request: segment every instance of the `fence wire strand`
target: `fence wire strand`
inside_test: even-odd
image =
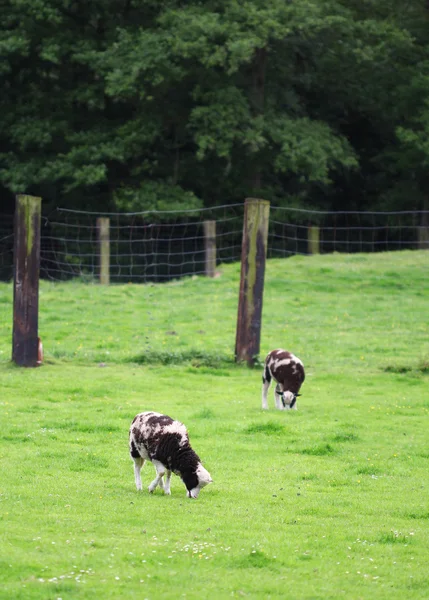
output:
[[[235,204],[211,208],[174,211],[145,211],[129,213],[99,213],[58,208],[43,217],[41,231],[41,277],[54,281],[78,278],[90,280],[98,278],[100,269],[100,255],[97,226],[97,217],[109,218],[110,254],[110,278],[112,282],[158,282],[205,273],[205,247],[204,220],[216,221],[216,264],[238,262],[241,256],[244,204]],[[319,251],[323,253],[341,252],[345,253],[390,251],[427,248],[429,237],[426,224],[429,216],[428,211],[361,212],[357,211],[321,211],[290,207],[271,206],[267,253],[268,259],[310,254],[309,240],[310,228],[318,227]],[[0,215],[0,280],[12,279],[13,261],[13,215]]]

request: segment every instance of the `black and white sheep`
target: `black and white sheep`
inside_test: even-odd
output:
[[[150,484],[148,489],[151,494],[158,486],[163,489],[165,494],[170,495],[170,481],[172,472],[180,476],[187,489],[187,497],[192,498],[197,498],[201,489],[212,481],[210,474],[203,466],[198,456],[190,446],[187,429],[184,424],[165,415],[150,411],[138,414],[133,420],[129,432],[129,444],[130,454],[134,462],[134,471],[137,490],[142,490],[141,470],[146,460],[152,461],[156,471],[156,477]],[[166,473],[165,484],[162,478]]]
[[[264,368],[262,379],[263,384],[262,391],[262,409],[268,409],[267,393],[273,378],[276,383],[274,394],[276,408],[280,410],[291,409],[297,409],[297,400],[298,393],[305,378],[304,366],[301,360],[293,354],[282,349],[271,350],[265,359]]]

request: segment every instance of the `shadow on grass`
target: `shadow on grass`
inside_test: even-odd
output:
[[[339,432],[332,437],[332,441],[335,442],[355,442],[360,440],[359,436],[353,433]]]
[[[202,410],[194,415],[193,418],[198,419],[212,419],[216,417],[215,413],[209,408],[203,408]]]
[[[408,535],[402,534],[401,532],[392,530],[381,534],[377,541],[382,544],[402,544],[409,545],[412,541],[412,537]]]
[[[173,365],[182,364],[190,364],[194,367],[208,367],[217,369],[223,367],[237,366],[233,357],[223,353],[213,353],[190,349],[181,351],[149,351],[125,359],[124,362],[144,365],[149,364]]]
[[[382,371],[389,373],[402,374],[411,373],[422,374],[426,375],[429,374],[429,357],[425,357],[420,360],[417,364],[413,364],[407,363],[406,364],[394,363],[387,364],[382,367]]]
[[[53,430],[53,431],[57,430],[77,432],[82,433],[110,433],[122,431],[119,426],[111,424],[100,424],[80,423],[72,421],[70,422],[65,421],[63,422],[51,423],[46,425],[46,429]]]
[[[252,550],[249,554],[242,557],[236,560],[233,566],[237,568],[250,568],[265,569],[278,570],[276,563],[276,559],[267,557],[265,553],[259,550]]]
[[[270,422],[266,423],[255,423],[248,426],[244,431],[244,433],[249,435],[258,434],[271,435],[269,436],[278,435],[284,433],[285,429],[284,425],[274,422]]]
[[[323,456],[330,455],[335,453],[335,448],[328,443],[317,445],[311,447],[300,450],[301,455],[302,454],[314,456]]]

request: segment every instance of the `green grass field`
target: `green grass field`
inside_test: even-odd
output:
[[[123,285],[106,288],[78,282],[41,284],[39,331],[45,346],[45,364],[39,369],[21,369],[10,364],[12,324],[12,284],[0,284],[0,599],[137,599],[214,598],[360,599],[429,598],[429,309],[428,251],[362,255],[331,255],[268,261],[266,277],[261,355],[278,346],[292,350],[304,361],[307,375],[297,411],[275,412],[272,388],[269,393],[270,411],[261,411],[261,369],[233,365],[239,272],[239,265],[222,266],[216,279],[192,278],[160,285]],[[179,478],[172,478],[172,495],[136,491],[127,442],[129,424],[136,413],[151,409],[166,413],[188,425],[191,442],[215,481],[190,501]],[[154,468],[148,463],[141,473],[146,487],[153,478]]]

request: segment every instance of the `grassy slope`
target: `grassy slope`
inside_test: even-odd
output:
[[[46,349],[46,364],[38,370],[18,369],[9,364],[11,327],[11,285],[0,284],[0,423],[0,598],[188,598],[237,596],[283,598],[426,598],[429,581],[427,573],[429,508],[427,503],[428,463],[427,429],[429,405],[427,366],[429,347],[427,252],[317,257],[270,261],[267,269],[263,322],[262,354],[279,345],[294,350],[304,361],[308,372],[298,413],[274,412],[271,391],[269,413],[260,410],[260,368],[253,371],[228,364],[233,352],[239,270],[237,265],[220,269],[223,275],[211,281],[201,278],[157,286],[114,286],[108,289],[82,284],[42,284],[40,298],[40,330]],[[174,477],[171,497],[136,493],[126,445],[128,425],[137,411],[159,409],[187,423],[193,444],[216,481],[193,502],[186,499],[184,485]],[[135,364],[143,353],[164,362],[195,356],[191,361],[171,366]],[[151,482],[153,468],[148,464],[142,473],[145,484]]]

